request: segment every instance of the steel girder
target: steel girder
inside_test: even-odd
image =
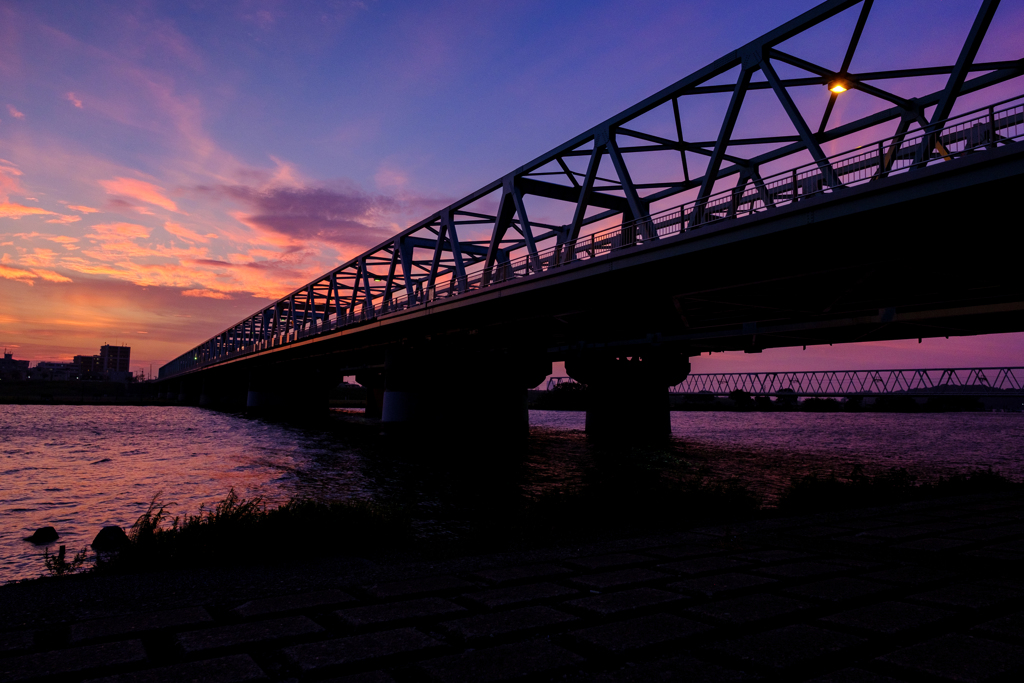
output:
[[[734,391],[742,391],[754,396],[794,395],[808,397],[828,397],[899,394],[917,396],[1024,396],[1024,367],[986,367],[978,368],[863,370],[789,372],[691,374],[681,383],[670,388],[671,394],[727,396]],[[550,391],[560,385],[575,382],[567,377],[551,377],[545,387]]]
[[[974,59],[998,8],[999,0],[983,0],[955,64],[856,73],[849,71],[874,6],[873,0],[829,0],[397,234],[248,317],[161,368],[161,379],[245,353],[282,345],[311,334],[324,333],[585,258],[598,257],[626,247],[825,192],[1021,139],[1024,134],[1024,106],[992,108],[966,121],[946,121],[957,99],[1024,75],[1024,59],[982,64]],[[856,7],[857,21],[838,72],[782,50],[784,42]],[[800,88],[825,86],[837,79],[876,102],[873,113],[829,128],[837,94],[819,90],[827,102],[818,128],[813,130],[791,93]],[[736,125],[752,92],[771,91],[785,115],[787,127],[770,136],[736,136]],[[702,98],[730,94],[716,140],[686,140],[682,114],[701,105]],[[945,87],[910,100],[884,89],[887,81],[946,75]],[[863,148],[863,132],[882,124],[895,125],[894,133]],[[847,139],[854,152],[827,157],[822,145]],[[669,127],[652,122],[661,111]],[[536,219],[558,214],[556,221]],[[676,161],[666,165],[664,152]]]

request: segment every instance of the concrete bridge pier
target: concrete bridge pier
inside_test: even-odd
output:
[[[551,371],[551,361],[499,353],[468,358],[464,353],[411,352],[400,349],[389,351],[385,368],[381,422],[390,429],[427,436],[451,444],[479,438],[484,441],[474,446],[485,450],[490,447],[502,448],[524,442],[529,432],[527,390],[540,384]]]
[[[384,371],[367,369],[359,372],[355,375],[356,382],[366,389],[366,402],[365,417],[375,419],[381,419],[383,408],[385,388],[385,382]]]
[[[178,391],[176,397],[178,403],[184,405],[197,405],[200,399],[199,388],[198,384],[195,379],[186,378],[181,380],[178,386]]]
[[[681,352],[649,351],[633,355],[592,355],[570,358],[565,361],[566,374],[587,387],[586,433],[591,436],[634,442],[639,441],[655,441],[667,438],[671,431],[668,388],[686,379],[690,369],[689,357]]]

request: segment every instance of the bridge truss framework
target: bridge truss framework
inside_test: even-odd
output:
[[[726,396],[735,391],[742,391],[753,396],[777,396],[784,395],[806,397],[874,396],[898,394],[923,397],[944,396],[1024,396],[1024,367],[985,367],[978,368],[809,371],[805,372],[723,373],[691,374],[681,383],[670,388],[670,393],[680,395],[703,395]],[[544,387],[550,391],[562,385],[576,383],[568,377],[551,377]]]
[[[875,3],[871,0],[829,0],[379,244],[184,353],[160,369],[161,379],[429,304],[588,259],[596,259],[722,221],[782,207],[821,194],[833,192],[1024,140],[1024,97],[1004,100],[949,118],[958,100],[1024,75],[1024,60],[983,63],[975,60],[1000,0],[983,0],[954,64],[867,72],[849,70]],[[849,10],[858,14],[840,69],[834,70],[785,51],[785,42]],[[702,108],[701,100],[728,95],[716,140],[689,139],[683,125],[688,111]],[[784,111],[788,126],[774,135],[744,136],[736,131],[738,122],[764,106],[763,94]],[[837,84],[872,100],[875,112],[852,121],[834,125],[832,114],[839,94],[819,89]],[[945,76],[945,87],[914,99],[896,95],[885,83]],[[828,98],[815,129],[793,92],[812,87]],[[538,204],[544,214],[561,211],[567,219],[561,225],[528,218]],[[849,151],[827,156],[822,148],[830,143],[845,145]]]

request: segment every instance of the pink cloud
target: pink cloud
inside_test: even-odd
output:
[[[57,283],[71,283],[71,279],[54,271],[45,269],[24,269],[0,264],[0,278],[17,281],[31,286],[34,285],[36,279],[40,279]]]
[[[24,119],[25,115],[20,111],[16,109],[13,105],[8,104],[7,106],[9,113],[10,111],[11,116],[17,119]]]
[[[141,180],[122,177],[118,177],[111,180],[102,180],[98,182],[110,195],[119,195],[147,203],[170,211],[179,212],[175,202],[165,196],[163,188]]]
[[[81,100],[77,98],[73,92],[67,92],[66,98],[77,108],[83,108],[83,104]]]
[[[229,300],[233,298],[229,294],[222,292],[205,289],[190,289],[182,291],[182,296]]]
[[[60,217],[52,219],[47,220],[46,223],[68,224],[80,221],[82,217],[74,215],[61,215]]]
[[[39,215],[61,215],[38,207],[27,206],[15,203],[3,202],[0,205],[0,218],[8,218],[16,220],[26,216]]]
[[[81,205],[68,205],[68,208],[85,214],[98,213],[99,209]]]
[[[150,233],[150,229],[144,226],[130,223],[114,223],[110,224],[98,224],[93,227],[97,234],[88,236],[97,240],[117,240],[147,238]]]
[[[212,239],[217,239],[218,236],[212,233],[201,235],[178,224],[170,222],[165,222],[164,228],[167,232],[189,242],[207,243]]]

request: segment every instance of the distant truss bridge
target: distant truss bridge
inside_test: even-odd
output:
[[[681,383],[670,388],[670,394],[728,396],[731,392],[742,391],[754,396],[780,396],[821,397],[899,395],[927,397],[938,396],[995,396],[1024,395],[1024,367],[987,367],[981,368],[860,370],[793,372],[691,374]],[[551,377],[545,388],[551,391],[560,385],[574,383],[570,377]]]

